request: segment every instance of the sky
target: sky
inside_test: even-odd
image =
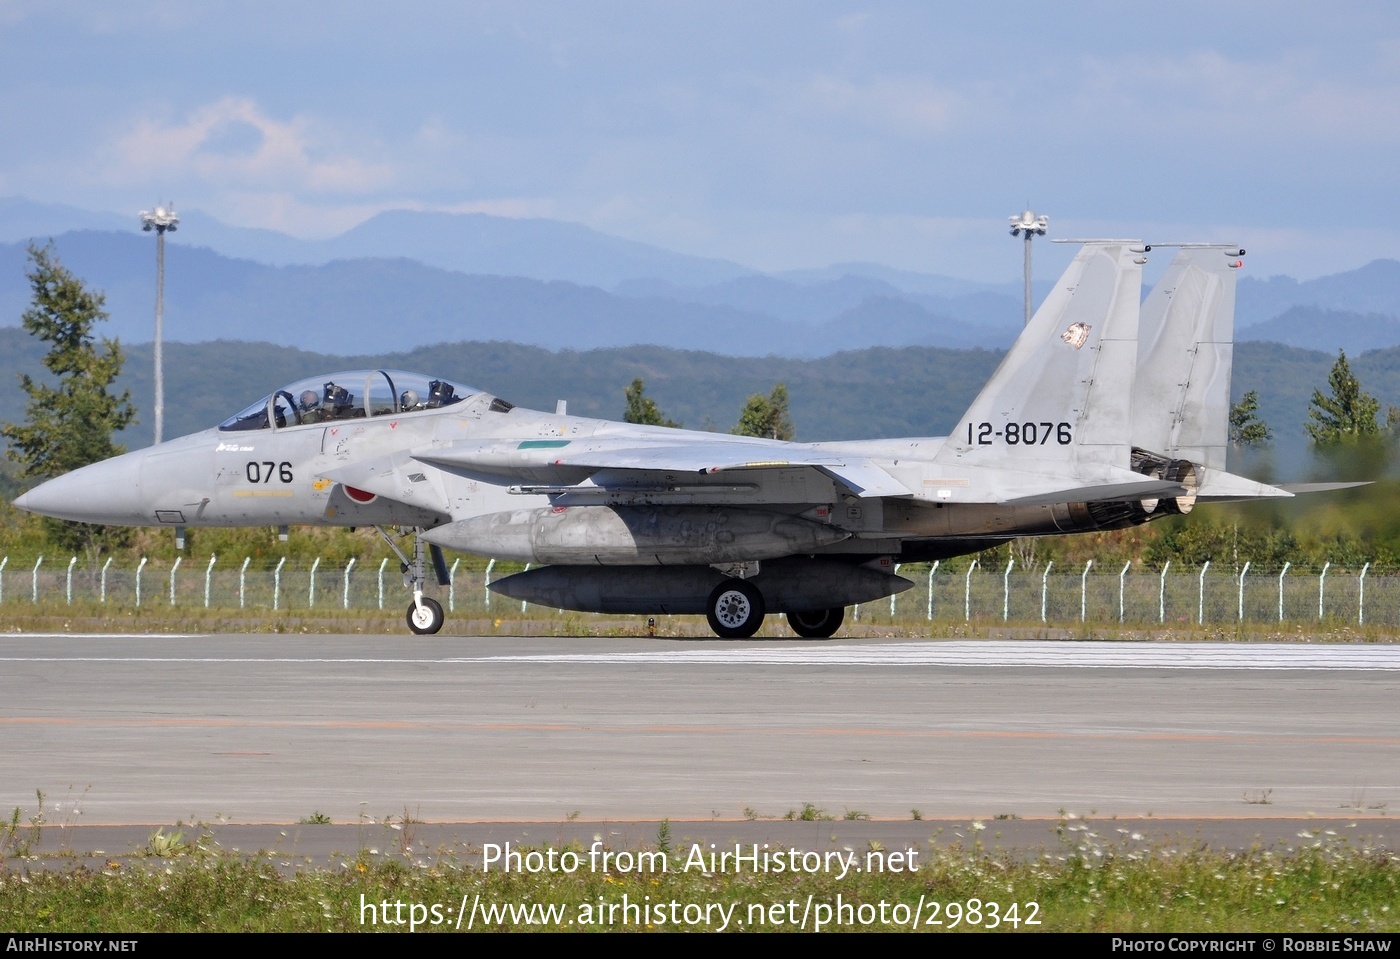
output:
[[[1400,224],[1389,222],[1400,178],[1400,18],[1392,2],[1073,3],[586,2],[264,2],[0,0],[0,194],[133,215],[164,198],[236,225],[271,228],[307,238],[332,236],[386,208],[469,211],[570,220],[622,237],[774,271],[858,261],[993,282],[1019,278],[1022,252],[1006,221],[1027,205],[1050,217],[1051,237],[1107,236],[1236,242],[1251,250],[1251,273],[1309,278],[1400,255]],[[1041,243],[1035,253],[1047,270],[1068,261],[1069,249]]]

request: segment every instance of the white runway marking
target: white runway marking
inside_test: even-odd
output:
[[[882,644],[878,645],[751,648],[596,654],[589,653],[490,657],[490,661],[590,664],[657,664],[668,663],[786,665],[920,665],[958,667],[1123,668],[1224,669],[1400,670],[1400,646],[1256,644],[1240,645],[1202,643],[1178,644],[1028,641],[1018,642],[986,641]]]
[[[1400,645],[1157,643],[1034,641],[961,641],[842,645],[813,644],[773,646],[759,645],[595,653],[561,653],[451,657],[320,657],[102,656],[0,656],[0,662],[55,662],[220,664],[225,663],[378,665],[408,663],[435,665],[544,664],[585,665],[657,665],[918,666],[1000,668],[1284,670],[1325,670],[1400,671]]]

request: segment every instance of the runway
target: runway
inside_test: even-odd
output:
[[[717,642],[644,639],[349,636],[9,636],[0,637],[0,725],[4,738],[0,808],[32,810],[42,789],[49,823],[292,822],[320,812],[339,823],[404,815],[427,821],[703,820],[780,817],[810,804],[828,815],[897,819],[1053,818],[1065,813],[1121,818],[1380,817],[1400,810],[1400,646],[956,641]]]

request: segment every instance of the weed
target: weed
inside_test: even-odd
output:
[[[578,821],[580,814],[580,810],[574,810],[566,814],[566,821],[571,822]]]
[[[22,813],[20,807],[16,806],[9,820],[0,825],[0,867],[5,859],[12,855],[23,856],[27,854],[28,850],[27,845],[19,840],[19,825]]]
[[[147,855],[162,858],[171,858],[183,855],[190,851],[190,845],[184,841],[183,831],[178,829],[172,833],[168,834],[164,833],[163,828],[159,828],[151,835],[146,848]]]
[[[669,854],[672,847],[672,835],[669,818],[663,818],[658,827],[656,838],[656,849],[664,854]]]
[[[1022,817],[1013,813],[999,813],[994,816],[995,821],[1003,821],[1018,820]]]
[[[832,821],[833,817],[827,814],[825,810],[817,808],[813,803],[805,803],[800,811],[791,809],[786,812],[782,818],[788,821]]]
[[[1246,804],[1257,805],[1267,805],[1272,804],[1271,796],[1272,788],[1252,792],[1246,791],[1243,796],[1243,800]]]
[[[332,825],[332,820],[328,815],[318,810],[313,812],[312,814],[299,820],[298,823],[302,825]]]
[[[869,821],[871,817],[868,813],[860,810],[847,808],[844,814],[843,819],[847,821]]]
[[[922,812],[917,808],[911,808],[911,817],[913,821],[922,821],[923,817]]]

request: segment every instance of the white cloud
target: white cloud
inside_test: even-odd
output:
[[[229,96],[194,110],[182,121],[170,123],[143,119],[106,151],[114,161],[107,170],[107,179],[121,183],[148,182],[153,178],[200,183],[219,191],[232,187],[295,190],[317,193],[357,193],[384,187],[394,179],[389,164],[369,162],[335,150],[335,137],[306,118],[281,121],[265,115],[251,99]]]

